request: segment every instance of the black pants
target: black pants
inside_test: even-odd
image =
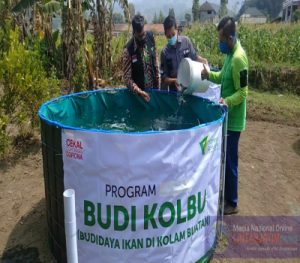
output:
[[[227,131],[227,139],[226,160],[225,181],[225,199],[228,203],[234,207],[236,207],[238,202],[238,145],[241,132]]]

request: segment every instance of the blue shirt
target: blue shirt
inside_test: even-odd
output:
[[[183,58],[190,58],[195,61],[197,60],[197,55],[196,51],[191,42],[189,38],[185,36],[178,36],[178,38],[176,46],[174,46],[166,45],[163,49],[161,53],[161,63],[160,68],[161,78],[162,80],[167,77],[172,78],[177,78],[177,74],[179,66],[180,63]]]

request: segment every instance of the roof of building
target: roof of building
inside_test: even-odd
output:
[[[243,14],[246,14],[251,16],[252,17],[267,17],[264,14],[255,7],[248,7]]]
[[[200,11],[213,11],[218,12],[218,9],[216,9],[216,5],[214,5],[211,3],[207,1],[200,6]]]
[[[283,11],[281,10],[277,16],[271,21],[271,23],[280,22],[282,19],[283,15]]]
[[[200,12],[215,11],[217,15],[218,14],[219,14],[220,9],[220,5],[218,5],[207,1],[203,3],[200,7]],[[235,17],[235,13],[231,10],[227,8],[227,15]]]

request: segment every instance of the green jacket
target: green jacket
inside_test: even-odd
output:
[[[218,72],[210,72],[209,76],[209,80],[213,82],[221,85],[221,95],[225,100],[225,101],[228,106],[228,130],[233,131],[241,131],[245,130],[246,122],[246,99],[248,92],[248,69],[249,71],[248,60],[246,54],[239,41],[237,41],[231,53],[226,56],[222,70]]]

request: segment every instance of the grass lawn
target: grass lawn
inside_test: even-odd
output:
[[[287,93],[283,94],[266,92],[262,92],[257,90],[252,90],[250,87],[249,91],[248,100],[247,115],[248,119],[265,121],[277,123],[291,126],[300,127],[300,97],[296,95]]]

